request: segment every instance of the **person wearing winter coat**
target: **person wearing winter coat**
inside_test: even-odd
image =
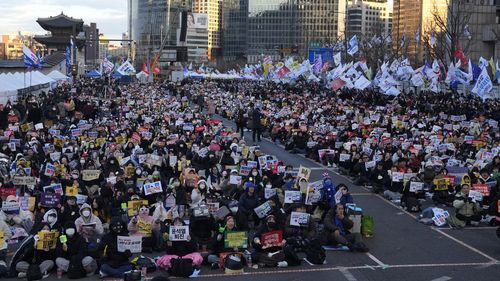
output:
[[[481,213],[482,209],[479,203],[474,199],[469,196],[470,189],[470,185],[466,184],[462,184],[460,192],[455,195],[455,199],[453,202],[453,206],[456,211],[456,218],[466,223],[466,225],[472,225],[477,226],[481,218]]]
[[[66,199],[66,203],[61,209],[62,214],[61,215],[61,222],[64,226],[67,222],[71,222],[70,221],[74,223],[80,216],[80,209],[76,202],[76,197],[74,196],[67,196]]]
[[[225,220],[225,225],[219,228],[217,234],[216,232],[213,238],[214,240],[213,244],[212,253],[208,256],[207,260],[211,265],[213,269],[220,267],[219,262],[220,264],[220,254],[223,253],[236,252],[240,252],[244,249],[234,248],[225,248],[225,236],[227,232],[234,231],[239,231],[238,227],[237,229],[235,218],[232,216],[227,216]]]
[[[254,210],[259,204],[259,200],[256,194],[256,186],[251,182],[247,182],[245,186],[246,192],[243,194],[241,196],[238,203],[237,222],[239,228],[243,230],[249,230],[249,221],[256,221],[254,217]]]
[[[289,224],[291,220],[291,215],[289,215],[286,220],[284,231],[284,237],[289,245],[290,245],[296,250],[305,250],[308,244],[317,237],[317,226],[314,220],[310,216],[307,223],[299,226]],[[300,204],[292,206],[292,211],[300,213],[306,213],[306,207]]]
[[[15,228],[20,228],[25,229],[26,233],[30,233],[32,229],[33,225],[34,217],[31,212],[27,210],[23,210],[20,208],[18,212],[7,212],[0,209],[0,220],[5,222],[8,225]],[[11,195],[6,198],[6,202],[19,202],[16,196]],[[6,233],[8,232],[3,232]]]
[[[55,261],[58,269],[63,272],[68,272],[68,270],[72,261],[77,261],[81,262],[84,269],[88,276],[92,275],[97,269],[97,264],[95,260],[87,254],[88,244],[86,240],[76,231],[76,227],[73,221],[69,221],[64,224],[63,231],[64,231],[62,235],[66,236],[67,241],[64,243],[62,243],[60,238],[57,243],[56,254],[57,257]]]
[[[143,252],[151,252],[154,245],[154,241],[158,240],[152,236],[157,235],[157,231],[160,227],[160,226],[149,213],[149,209],[146,205],[142,205],[140,208],[137,216],[132,217],[128,225],[128,230],[131,236],[142,236],[142,246]]]
[[[90,205],[85,202],[80,208],[80,216],[75,222],[77,232],[81,235],[86,239],[95,239],[101,236],[104,232],[101,220],[96,216],[92,213],[92,209]]]
[[[325,244],[330,245],[341,245],[346,246],[352,251],[356,250],[362,252],[368,252],[368,248],[363,244],[362,239],[360,233],[351,233],[350,230],[354,225],[353,221],[349,219],[345,212],[345,209],[343,204],[340,203],[335,205],[327,214],[324,220],[324,228],[326,239]]]
[[[275,219],[274,215],[269,215],[263,220],[261,222],[255,233],[252,243],[253,247],[255,251],[252,255],[253,261],[267,267],[286,267],[289,265],[285,260],[285,255],[283,249],[287,242],[285,239],[282,239],[281,243],[265,244],[265,241],[261,241],[262,235],[274,231],[283,231],[283,227],[278,226]]]
[[[35,237],[34,242],[30,246],[29,244],[25,254],[20,261],[18,261],[15,267],[19,278],[25,278],[28,270],[31,264],[38,264],[41,272],[45,279],[50,275],[50,271],[54,268],[56,256],[56,250],[54,249],[46,248],[39,250],[36,249],[36,242],[39,239],[38,234]],[[51,228],[50,224],[46,222],[42,222],[40,225],[40,232],[50,232]],[[48,213],[53,210],[50,210]]]
[[[104,235],[99,246],[99,250],[103,253],[100,262],[101,265],[99,274],[101,278],[108,277],[117,277],[122,278],[126,272],[132,270],[132,267],[129,260],[133,254],[128,249],[123,252],[119,252],[117,238],[119,236],[126,236],[128,235],[125,223],[122,221],[121,217],[112,217],[110,223],[110,231],[108,234]]]

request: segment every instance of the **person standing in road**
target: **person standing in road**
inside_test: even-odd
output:
[[[253,132],[252,136],[253,142],[256,142],[256,139],[259,143],[261,140],[261,120],[262,114],[258,105],[256,105],[253,110],[252,115],[252,132]]]

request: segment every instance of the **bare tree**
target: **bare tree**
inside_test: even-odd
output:
[[[457,49],[459,42],[466,42],[465,46],[460,46],[464,52],[467,52],[470,46],[470,40],[460,40],[465,38],[464,29],[469,23],[471,15],[466,6],[465,1],[461,0],[446,0],[446,8],[439,6],[435,1],[432,13],[432,21],[429,25],[425,27],[427,32],[423,37],[424,47],[426,51],[427,58],[435,58],[437,59],[447,66],[450,61],[454,61],[454,54]],[[433,31],[435,35],[435,44],[431,45],[430,38]]]

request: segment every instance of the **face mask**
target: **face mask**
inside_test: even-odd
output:
[[[173,185],[175,187],[179,187],[180,185],[180,183],[178,182],[174,182]]]
[[[73,228],[68,228],[70,229],[66,229],[65,233],[70,237],[72,237],[75,233],[75,229]]]
[[[83,216],[86,217],[90,216],[90,214],[91,214],[89,210],[83,210],[82,213]]]
[[[47,219],[48,223],[52,224],[53,223],[56,221],[56,218],[52,216],[49,216]]]
[[[273,187],[271,186],[273,185],[268,184],[267,186],[266,184],[266,188],[268,188],[268,189]]]
[[[253,176],[257,176],[258,174],[258,172],[252,172],[252,173]]]
[[[200,184],[199,188],[203,190],[206,188],[205,184]]]
[[[72,174],[72,178],[74,179],[78,179],[79,176],[76,174]]]
[[[81,160],[80,162],[82,166],[83,165],[85,164],[85,160]]]

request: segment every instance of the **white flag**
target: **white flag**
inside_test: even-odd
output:
[[[120,74],[125,75],[129,75],[136,72],[135,69],[129,61],[128,60],[122,64],[117,70]]]
[[[334,55],[334,62],[336,66],[340,65],[341,63],[341,56],[340,52]]]
[[[352,56],[356,53],[357,53],[359,49],[358,45],[358,41],[356,35],[354,35],[349,41],[348,53],[351,57]]]
[[[493,86],[491,80],[489,76],[486,68],[482,68],[482,71],[478,78],[476,83],[473,89],[472,88],[472,92],[476,94],[480,97],[484,99],[484,95],[489,93],[492,90]]]

